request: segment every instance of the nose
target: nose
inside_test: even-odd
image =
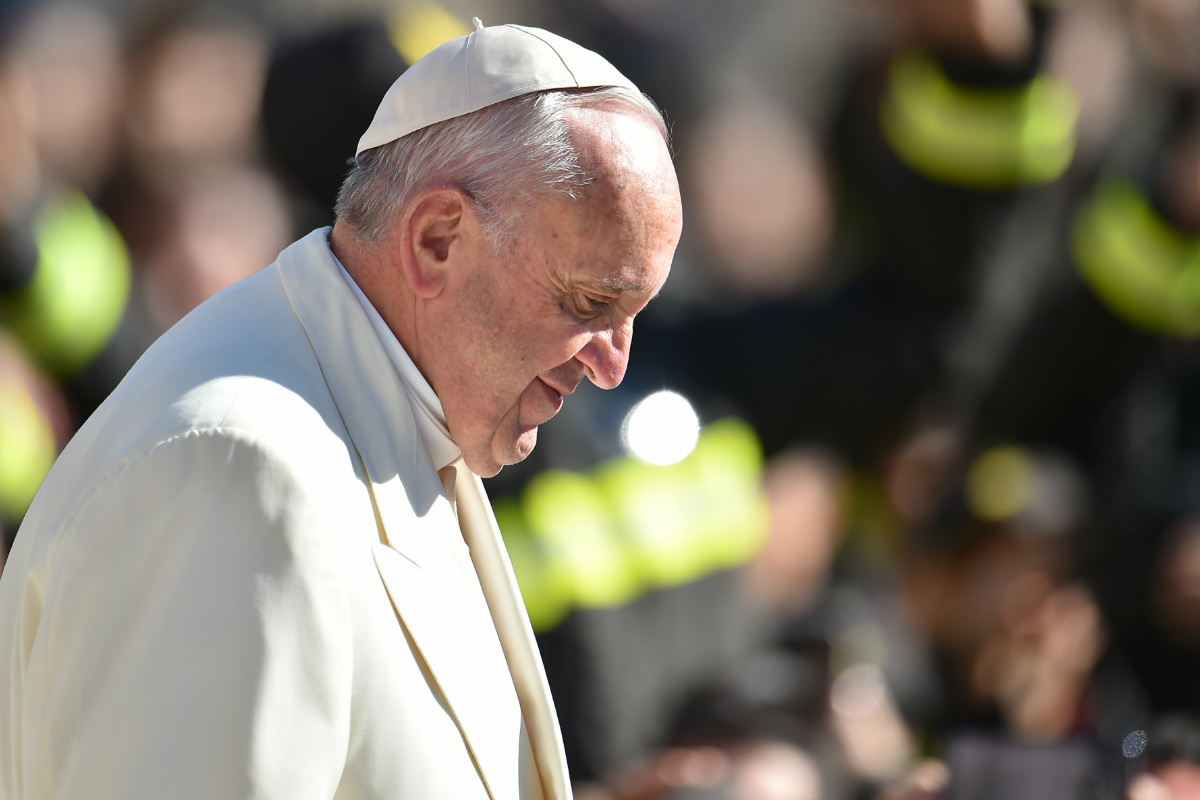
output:
[[[594,334],[585,346],[577,353],[576,358],[584,365],[586,374],[590,381],[599,388],[607,390],[614,388],[620,384],[627,368],[631,339],[631,331],[618,329]]]

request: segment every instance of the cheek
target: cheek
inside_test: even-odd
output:
[[[547,336],[542,352],[545,369],[553,369],[569,363],[574,359],[589,342],[594,335],[589,332],[581,332],[577,327],[569,330],[560,330],[551,335]]]
[[[587,327],[557,309],[551,310],[541,307],[529,315],[522,324],[514,325],[512,329],[504,332],[512,348],[509,352],[519,354],[518,360],[522,369],[532,375],[540,374],[570,361],[589,340],[593,334]]]
[[[534,286],[513,286],[504,281],[481,277],[472,284],[470,310],[461,322],[470,328],[469,344],[482,380],[486,373],[488,382],[497,387],[504,386],[521,391],[537,376],[570,361],[588,341],[593,332],[589,326],[569,317],[557,302]]]

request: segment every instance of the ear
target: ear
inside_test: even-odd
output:
[[[438,187],[427,190],[418,196],[403,219],[401,258],[405,276],[413,292],[419,297],[432,298],[441,292],[456,261],[463,253],[464,237],[469,206],[461,190],[449,187]]]

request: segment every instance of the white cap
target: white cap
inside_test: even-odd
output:
[[[438,122],[457,117],[513,97],[544,90],[620,86],[638,92],[637,88],[600,55],[545,30],[508,24],[486,28],[476,19],[474,32],[443,44],[417,61],[395,81],[384,97],[369,128],[360,139],[356,155]]]

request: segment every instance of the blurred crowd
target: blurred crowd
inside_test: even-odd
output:
[[[470,29],[469,18],[543,26],[602,53],[665,109],[684,195],[685,235],[664,293],[639,317],[637,343],[625,384],[608,394],[580,387],[527,461],[488,482],[546,663],[580,800],[1200,799],[1200,0],[377,0],[373,2],[0,0],[0,557],[58,450],[156,336],[213,293],[267,265],[292,239],[328,223],[346,162],[391,80],[427,50]]]

